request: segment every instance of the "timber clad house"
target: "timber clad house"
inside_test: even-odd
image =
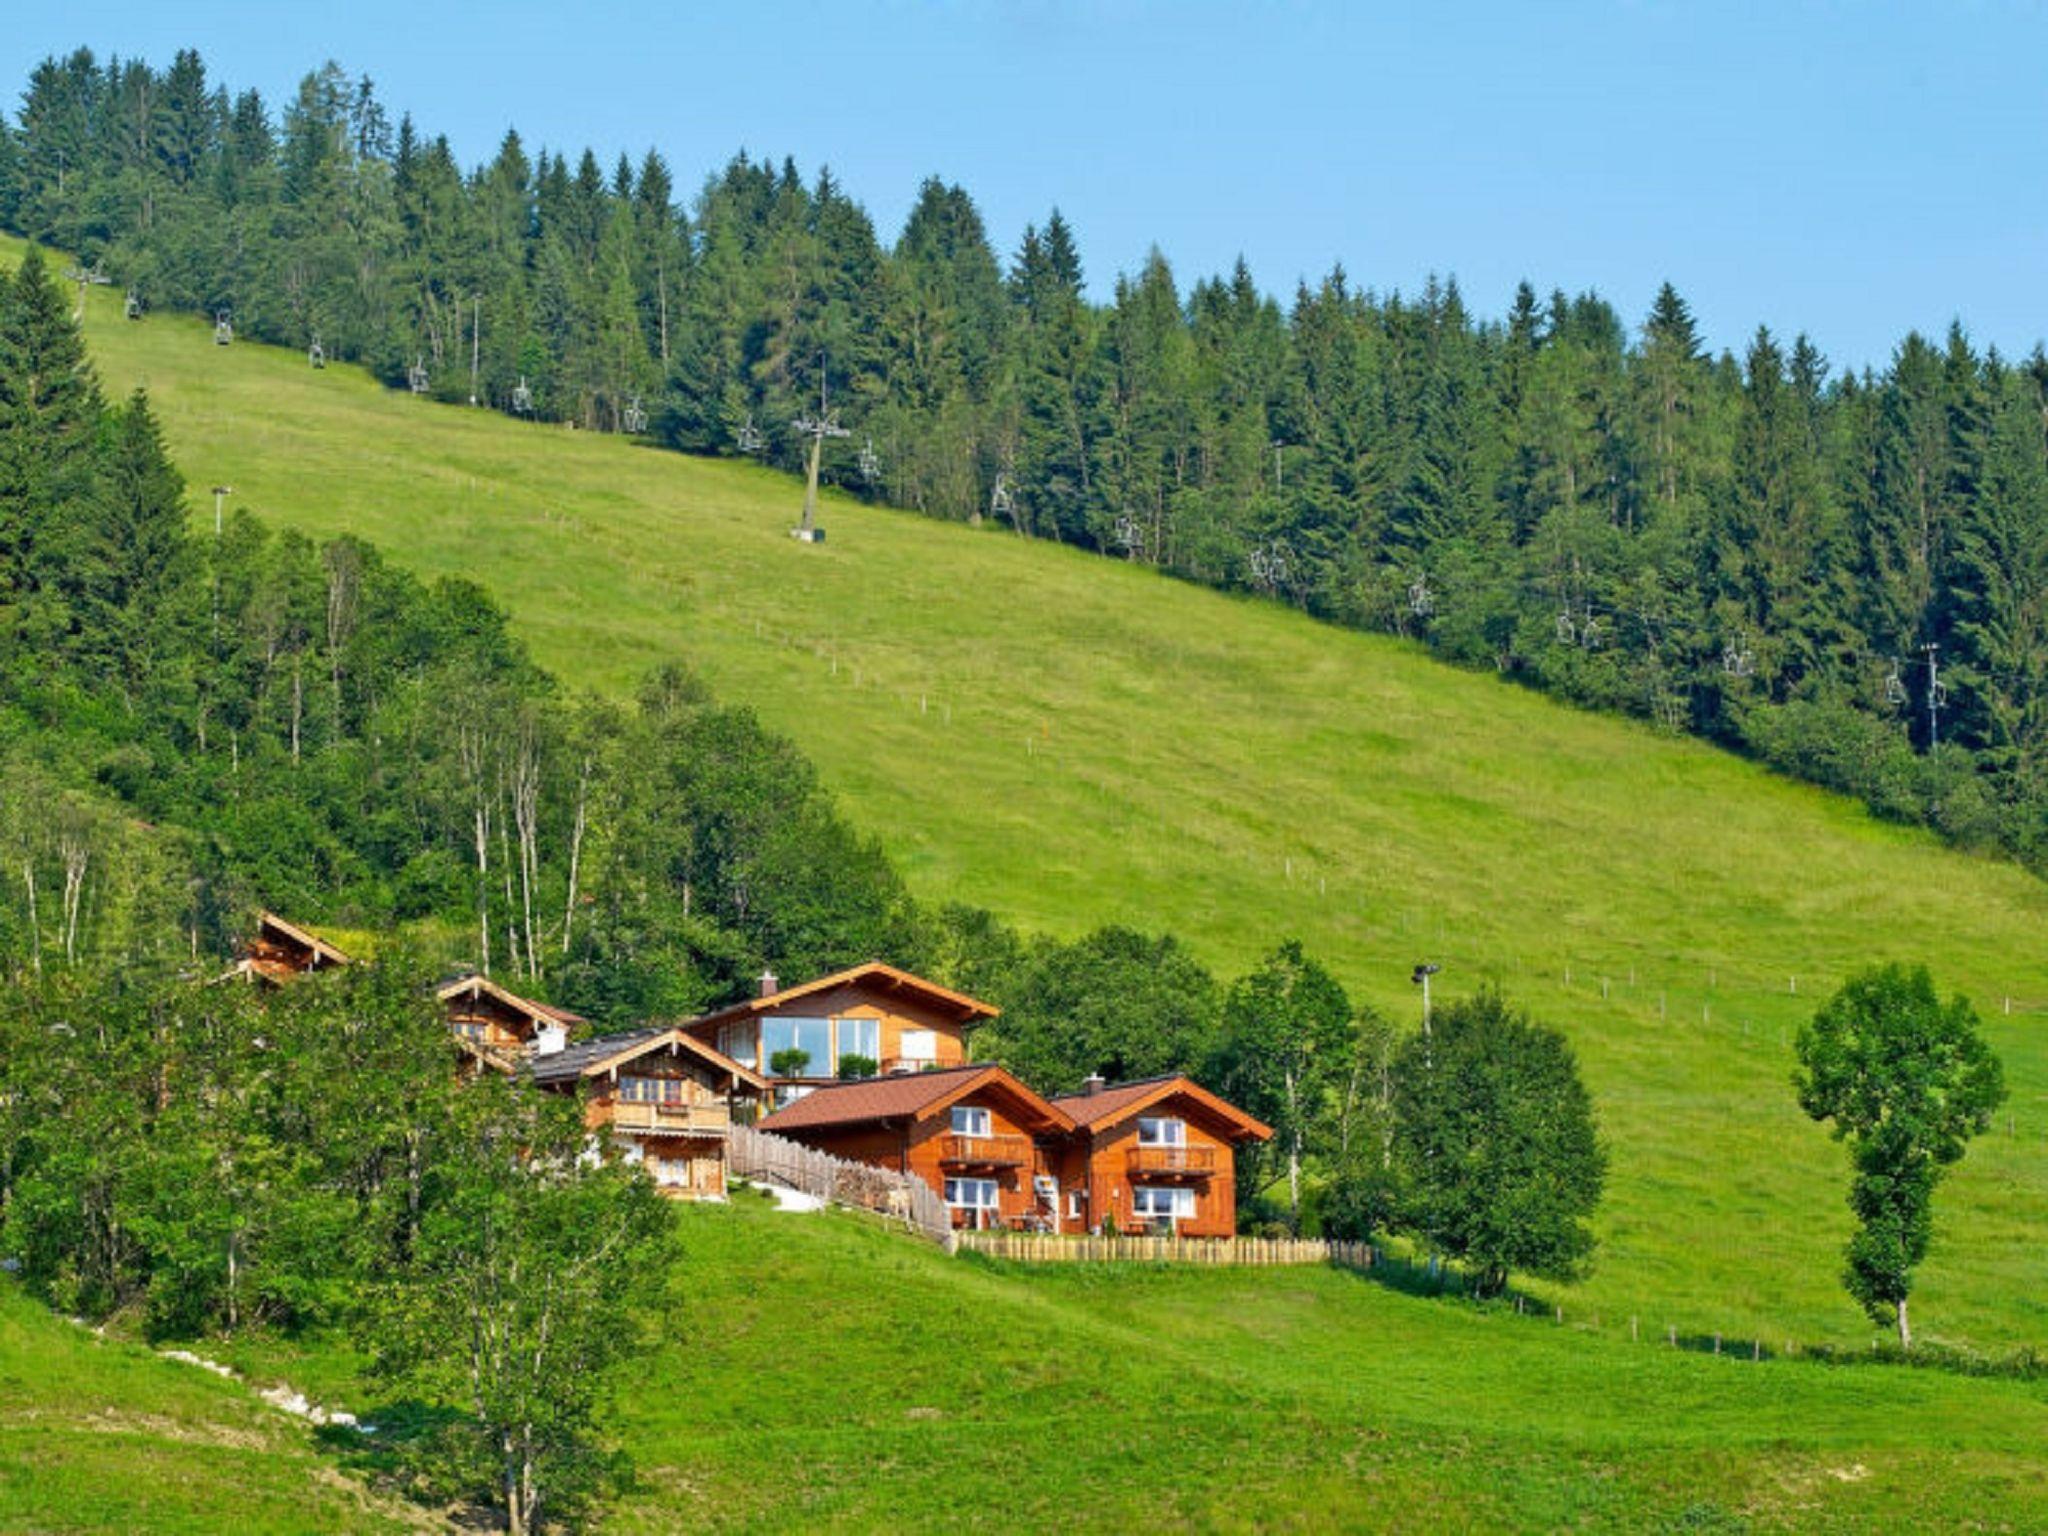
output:
[[[350,957],[335,946],[266,909],[257,914],[257,929],[234,966],[220,980],[243,979],[275,987],[305,973],[350,965]]]
[[[1235,1147],[1270,1137],[1270,1128],[1181,1075],[1107,1087],[1092,1079],[1088,1091],[1048,1102],[999,1066],[971,1066],[818,1088],[771,1115],[760,1128],[838,1156],[917,1175],[943,1194],[957,1228],[1003,1227],[1076,1234],[1107,1229],[1225,1239],[1235,1233]]]
[[[967,1060],[967,1035],[974,1026],[996,1016],[996,1008],[881,962],[872,962],[785,989],[770,971],[761,978],[757,997],[685,1022],[681,1027],[728,1057],[773,1080],[777,1105],[788,1103],[817,1087],[838,1081],[849,1058],[865,1060],[869,1074],[887,1075],[963,1065]]]
[[[1000,1065],[968,1061],[968,1032],[997,1014],[995,1007],[886,964],[874,961],[786,989],[767,973],[754,998],[684,1021],[587,1038],[588,1021],[564,1008],[521,997],[485,976],[470,974],[437,988],[463,1076],[524,1074],[540,1089],[577,1098],[589,1131],[607,1133],[618,1155],[645,1168],[663,1194],[715,1200],[726,1195],[729,1133],[772,1107],[759,1129],[847,1160],[915,1176],[943,1197],[955,1228],[1007,1228],[1073,1234],[1111,1230],[1223,1239],[1235,1234],[1235,1148],[1273,1134],[1257,1120],[1180,1074],[1112,1086],[1092,1077],[1083,1092],[1047,1100]],[[267,911],[231,976],[278,986],[301,973],[347,965],[348,955]]]
[[[657,1026],[534,1051],[525,1061],[532,1080],[541,1089],[578,1096],[584,1107],[585,1125],[594,1132],[606,1129],[623,1158],[643,1166],[661,1192],[679,1198],[722,1198],[726,1192],[727,1138],[738,1108],[769,1092],[769,1082],[674,1026]]]

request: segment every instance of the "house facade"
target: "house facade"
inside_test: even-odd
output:
[[[1096,1232],[1111,1223],[1120,1232],[1147,1231],[1197,1238],[1230,1237],[1236,1231],[1235,1160],[1239,1146],[1271,1138],[1271,1128],[1184,1076],[1174,1075],[1110,1086],[1093,1080],[1082,1093],[1051,1100],[1075,1127],[1050,1153],[1047,1169],[1057,1181],[1060,1203],[1057,1230],[1070,1233]]]
[[[1239,1146],[1270,1137],[1270,1128],[1181,1075],[1111,1086],[1048,1101],[998,1065],[969,1065],[817,1087],[764,1119],[761,1129],[842,1157],[917,1175],[942,1195],[958,1228],[1000,1227],[1079,1234],[1103,1229],[1222,1239],[1236,1232],[1235,1161]]]
[[[677,1198],[716,1199],[726,1195],[727,1138],[737,1112],[771,1091],[767,1080],[673,1026],[660,1026],[568,1044],[544,1031],[523,1065],[538,1088],[577,1097],[590,1131],[607,1134],[622,1157],[645,1168],[661,1193]]]
[[[561,1049],[587,1030],[587,1021],[566,1009],[524,998],[484,976],[471,974],[439,987],[437,993],[466,1071],[487,1070],[509,1073],[538,1048]]]
[[[1044,1226],[1056,1206],[1044,1184],[1049,1172],[1044,1147],[1057,1143],[1073,1129],[1069,1118],[1000,1066],[963,1065],[820,1086],[786,1104],[762,1122],[761,1129],[844,1158],[916,1175],[943,1196],[957,1228]]]
[[[772,973],[763,976],[756,997],[688,1021],[681,1026],[691,1036],[775,1083],[775,1103],[784,1105],[857,1069],[876,1076],[923,1072],[965,1064],[969,1031],[998,1013],[992,1006],[889,965],[872,962],[793,987],[782,987]]]

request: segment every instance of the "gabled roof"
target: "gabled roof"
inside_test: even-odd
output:
[[[1267,1140],[1274,1134],[1270,1127],[1181,1074],[1169,1074],[1102,1088],[1093,1093],[1059,1096],[1051,1101],[1083,1129],[1095,1129],[1133,1117],[1171,1098],[1183,1096],[1229,1126],[1230,1141]]]
[[[1025,1110],[1034,1130],[1063,1131],[1074,1128],[1068,1115],[995,1063],[970,1065],[837,1083],[817,1087],[760,1122],[763,1130],[781,1132],[847,1126],[889,1120],[919,1120],[934,1117],[972,1093],[994,1087]]]
[[[883,962],[872,961],[795,986],[783,988],[770,995],[750,998],[687,1021],[683,1027],[694,1030],[784,1008],[802,999],[843,986],[859,984],[908,993],[935,1010],[957,1014],[963,1024],[994,1018],[1001,1011],[992,1005],[950,989]]]
[[[350,957],[335,946],[265,908],[257,913],[258,936],[269,935],[310,951],[315,958],[315,964],[348,965],[351,961]]]
[[[570,1026],[588,1022],[580,1016],[566,1009],[522,997],[481,974],[473,973],[439,987],[436,992],[437,999],[445,1003],[463,997],[489,996],[514,1011],[525,1015],[538,1026],[552,1023]]]
[[[672,1045],[688,1052],[760,1093],[771,1087],[766,1078],[688,1034],[679,1025],[658,1025],[595,1038],[568,1046],[560,1051],[529,1057],[525,1063],[533,1081],[543,1086],[564,1084],[599,1075],[659,1049]]]

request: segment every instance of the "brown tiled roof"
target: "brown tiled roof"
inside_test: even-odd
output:
[[[917,1119],[934,1115],[969,1092],[995,1084],[1036,1112],[1046,1129],[1063,1130],[1072,1127],[1069,1118],[1000,1066],[985,1063],[830,1084],[816,1088],[761,1121],[761,1130],[780,1132],[898,1119]]]
[[[1091,1094],[1085,1093],[1055,1097],[1051,1102],[1083,1129],[1118,1122],[1170,1097],[1185,1096],[1233,1126],[1232,1140],[1266,1140],[1273,1134],[1270,1127],[1179,1073],[1167,1075],[1104,1087]]]
[[[958,1013],[966,1023],[996,1017],[1000,1011],[996,1007],[880,961],[872,961],[761,997],[750,998],[687,1021],[683,1027],[696,1031],[708,1026],[782,1008],[805,997],[855,982],[872,982],[914,993],[926,1002]]]

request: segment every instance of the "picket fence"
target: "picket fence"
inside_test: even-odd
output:
[[[728,1137],[729,1172],[738,1177],[771,1181],[835,1204],[874,1212],[944,1244],[951,1235],[950,1215],[939,1195],[920,1179],[896,1171],[847,1160],[749,1126],[734,1125]]]
[[[1136,1236],[1061,1236],[995,1231],[964,1231],[953,1234],[957,1249],[1024,1263],[1162,1263],[1221,1266],[1279,1266],[1327,1264],[1356,1269],[1370,1269],[1378,1259],[1372,1244],[1317,1239],[1239,1237],[1218,1239]]]

